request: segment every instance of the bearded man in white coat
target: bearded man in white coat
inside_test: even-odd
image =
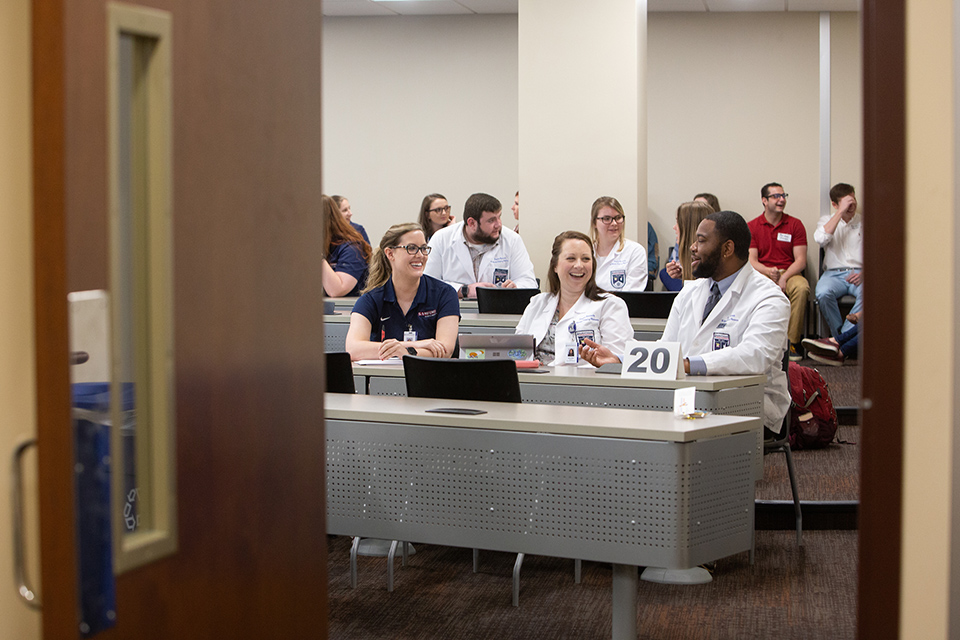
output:
[[[476,298],[476,287],[538,288],[532,263],[522,240],[518,234],[502,226],[501,219],[502,208],[499,199],[487,194],[478,193],[470,196],[464,206],[462,222],[440,229],[431,237],[429,244],[434,252],[424,269],[425,274],[444,281],[456,289],[461,299]]]
[[[790,401],[787,378],[782,366],[791,304],[780,288],[767,277],[757,272],[749,263],[750,232],[745,220],[735,212],[724,211],[708,215],[698,226],[696,240],[691,247],[693,276],[698,279],[683,288],[674,302],[661,341],[680,343],[686,373],[692,375],[767,375],[764,393],[764,426],[768,436],[780,433]],[[588,341],[581,351],[581,357],[597,366],[619,360],[611,351]]]

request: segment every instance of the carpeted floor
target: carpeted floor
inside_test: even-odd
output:
[[[611,571],[609,565],[584,562],[582,584],[573,583],[573,561],[528,555],[523,566],[519,609],[511,605],[511,574],[515,555],[483,551],[479,574],[472,573],[471,550],[420,544],[405,568],[396,561],[395,592],[386,592],[386,558],[360,558],[358,589],[349,587],[349,538],[331,536],[329,543],[330,637],[337,639],[472,639],[523,640],[539,638],[610,638],[611,629]],[[746,552],[718,561],[712,584],[697,586],[668,586],[641,582],[638,592],[639,638],[660,640],[741,639],[763,638],[840,640],[855,637],[857,531],[804,531],[804,547],[797,547],[793,531],[757,531],[757,562],[750,567]],[[857,500],[859,495],[859,426],[841,426],[839,436],[852,444],[834,444],[823,450],[794,452],[799,489],[802,500]],[[859,366],[828,367],[806,359],[801,364],[817,368],[828,382],[835,406],[857,406],[860,395]],[[783,455],[766,456],[763,480],[757,484],[757,499],[789,500],[791,496]]]
[[[511,606],[511,574],[515,555],[482,551],[480,573],[472,573],[471,550],[420,544],[405,568],[397,560],[394,593],[386,592],[385,558],[360,558],[358,589],[349,587],[349,538],[339,537],[329,539],[330,637],[338,639],[459,639],[610,638],[611,628],[611,566],[584,562],[582,584],[573,583],[573,561],[528,555],[523,567],[519,608]],[[671,586],[640,582],[638,593],[638,638],[669,640],[777,638],[781,640],[815,638],[838,640],[855,637],[857,532],[853,531],[805,531],[803,548],[798,548],[792,531],[758,531],[756,564],[749,566],[746,552],[718,561],[712,584],[696,586]]]

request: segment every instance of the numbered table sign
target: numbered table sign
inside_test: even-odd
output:
[[[683,365],[679,342],[645,342],[632,340],[627,341],[622,360],[621,376],[632,378],[676,380],[683,377]]]

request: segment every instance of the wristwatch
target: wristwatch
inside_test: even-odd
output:
[[[460,287],[459,294],[461,299],[467,299],[467,298],[469,291],[469,285],[465,284]]]
[[[407,347],[406,349],[407,353],[413,356],[417,356],[417,352],[415,348],[411,347]]]

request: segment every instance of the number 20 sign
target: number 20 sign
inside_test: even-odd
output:
[[[675,380],[681,377],[682,368],[682,361],[679,342],[644,342],[632,340],[626,343],[622,361],[622,377],[653,379]]]

